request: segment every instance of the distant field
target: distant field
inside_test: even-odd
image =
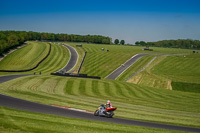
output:
[[[0,62],[0,68],[4,70],[4,69],[13,70],[22,70],[34,67],[36,64],[46,56],[49,50],[49,44],[45,42],[37,42],[29,41],[30,45],[15,51],[15,52],[10,54],[7,56],[1,61]],[[62,46],[57,44],[51,43],[51,52],[47,59],[44,60],[39,66],[39,67],[31,71],[22,73],[29,73],[33,74],[35,71],[38,75],[39,72],[46,73],[50,74],[51,72],[55,72],[62,68],[67,64],[70,57],[68,49]],[[6,73],[2,72],[0,75],[15,74],[20,74],[18,73]]]
[[[36,76],[32,76],[20,78],[4,83],[0,85],[0,93],[28,100],[46,104],[51,105],[56,104],[54,105],[70,106],[74,108],[83,109],[91,111],[94,111],[97,107],[99,105],[106,102],[109,98],[114,106],[118,107],[115,117],[121,117],[131,119],[136,119],[141,120],[158,122],[197,127],[200,127],[200,101],[200,94],[180,92],[176,91],[170,91],[162,89],[156,89],[148,87],[135,85],[129,83],[112,80],[99,80],[89,79],[75,78],[71,78],[52,76]]]
[[[181,132],[170,130],[159,129],[142,127],[134,126],[130,126],[118,124],[109,123],[103,122],[99,122],[87,120],[77,119],[73,118],[63,117],[52,115],[42,114],[23,111],[12,109],[1,107],[0,108],[0,132],[9,133],[19,133],[36,132],[40,132],[44,133],[55,132],[64,133],[68,132],[87,133],[100,133],[98,132],[111,133],[132,132],[139,132],[158,133],[162,132],[169,133],[181,133]]]
[[[104,78],[113,71],[129,59],[136,54],[141,53],[190,53],[193,51],[189,50],[182,49],[162,48],[154,48],[153,47],[154,51],[144,51],[141,49],[145,47],[133,46],[111,45],[90,44],[88,44],[82,43],[83,48],[78,47],[78,48],[74,46],[80,43],[65,43],[73,46],[81,52],[78,52],[83,54],[83,52],[87,51],[87,55],[85,59],[84,63],[81,70],[81,73],[84,73],[93,76],[99,76],[103,78]],[[104,48],[104,51],[102,51],[102,48]],[[106,50],[109,50],[109,52],[106,52]]]

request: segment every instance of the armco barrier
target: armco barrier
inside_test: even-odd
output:
[[[25,72],[30,71],[37,68],[50,54],[51,50],[51,44],[49,43],[50,46],[48,54],[34,67],[29,69],[23,70],[0,70],[0,72]]]
[[[78,75],[80,71],[85,58],[87,53],[87,51],[85,51],[85,54],[80,65],[78,71]]]
[[[87,76],[87,74],[75,74],[67,73],[63,74],[59,73],[51,73],[51,75],[61,76],[70,77],[74,77],[87,78],[97,79],[101,79],[101,77],[93,76]]]

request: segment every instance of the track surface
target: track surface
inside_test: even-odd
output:
[[[141,58],[146,55],[149,55],[147,54],[138,54],[134,56],[122,65],[119,67],[106,77],[106,79],[115,79],[119,76],[134,63]]]
[[[7,81],[17,78],[30,75],[31,74],[24,74],[22,75],[10,75],[4,76],[0,76],[0,84]]]
[[[71,55],[70,59],[65,67],[58,71],[61,72],[62,71],[64,73],[68,72],[70,70],[75,66],[78,59],[78,55],[76,51],[73,47],[69,46],[70,45],[63,44],[63,46],[67,47],[69,50]]]

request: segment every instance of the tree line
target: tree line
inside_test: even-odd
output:
[[[28,32],[24,31],[0,31],[0,54],[9,50],[10,49],[20,45],[29,40],[35,40],[44,41],[42,40],[51,41],[60,41],[79,42],[94,43],[99,44],[110,44],[112,43],[112,39],[109,37],[107,37],[99,35],[83,35],[65,34],[46,33],[35,32],[31,31]]]
[[[135,42],[135,45],[140,46],[146,46],[161,47],[176,48],[192,49],[200,49],[200,42],[199,40],[183,39],[180,39],[176,40],[164,40],[155,42],[151,42],[139,41]]]

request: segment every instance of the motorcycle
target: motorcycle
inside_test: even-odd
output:
[[[103,104],[102,104],[100,105],[99,105],[98,109],[94,112],[94,116],[106,116],[108,118],[112,118],[112,117],[114,114],[113,110],[114,111],[118,108],[114,107],[110,107],[112,108],[107,107]]]

